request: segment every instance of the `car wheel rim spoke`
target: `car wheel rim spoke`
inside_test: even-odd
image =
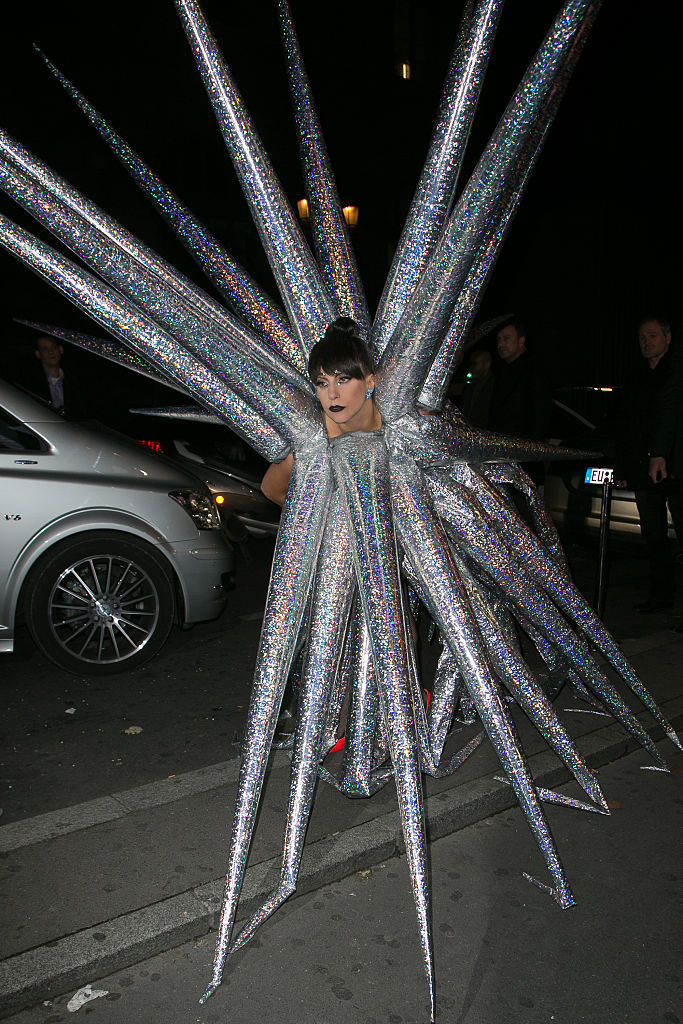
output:
[[[107,571],[105,587],[105,592],[109,592],[111,584],[111,576],[113,560],[111,557],[107,561]]]
[[[144,585],[147,580],[145,579],[139,579],[134,582],[134,584],[125,591],[123,593],[117,592],[116,596],[118,597],[120,603],[123,603],[124,599]],[[129,600],[133,602],[143,599],[139,596]]]
[[[123,556],[109,555],[93,555],[75,562],[63,571],[54,586],[49,601],[49,620],[53,635],[62,648],[87,663],[100,664],[123,662],[141,650],[154,634],[160,616],[160,598],[156,586],[146,571],[134,560]]]
[[[148,631],[147,627],[139,624],[127,618],[120,618],[117,622],[118,629],[127,636],[124,627],[138,630],[141,632],[146,634]]]
[[[120,588],[127,574],[131,567],[132,563],[128,563],[124,571],[118,581],[112,592],[112,596],[118,596]]]
[[[97,629],[97,625],[92,625],[90,632],[87,637],[84,644],[81,648],[78,653],[80,658],[82,656],[91,640]]]
[[[67,579],[69,575],[73,575],[78,582],[83,588],[91,599],[96,599],[96,595],[88,586],[77,571],[75,567],[72,566],[63,576]]]
[[[71,616],[62,619],[53,623],[55,628],[66,626],[72,627],[80,623],[84,623],[85,626],[91,620],[88,614],[82,614],[81,615]]]
[[[138,605],[144,601],[149,599],[154,596],[152,592],[148,592],[131,599],[127,601],[119,600],[120,607],[127,609]]]
[[[76,599],[84,603],[88,604],[88,597],[77,593],[65,586],[63,582],[58,584],[56,589],[62,591],[66,594],[73,599]]]

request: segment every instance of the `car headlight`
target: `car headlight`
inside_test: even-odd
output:
[[[200,530],[220,529],[220,520],[210,495],[199,491],[179,490],[169,492],[169,496],[181,506],[192,519],[196,527]]]

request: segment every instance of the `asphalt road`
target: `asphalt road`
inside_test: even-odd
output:
[[[140,669],[99,678],[74,676],[50,664],[36,651],[25,629],[21,629],[15,652],[0,659],[2,713],[0,771],[4,781],[0,804],[3,824],[42,813],[238,756],[231,743],[236,729],[243,724],[259,635],[273,549],[272,539],[249,540],[250,564],[238,558],[236,589],[230,593],[226,609],[218,620],[197,625],[189,631],[174,630],[160,655]]]
[[[680,761],[667,750],[676,771],[668,776],[639,769],[645,758],[637,753],[601,771],[601,782],[614,809],[610,819],[551,806],[548,815],[579,904],[565,913],[521,878],[521,871],[540,872],[538,857],[518,810],[500,814],[431,844],[433,915],[439,1020],[466,1024],[533,1024],[548,1021],[582,1024],[680,1024],[680,943],[675,898],[680,869]],[[270,541],[253,541],[251,563],[240,567],[237,586],[221,619],[172,636],[165,650],[144,669],[99,680],[72,677],[47,664],[22,634],[15,654],[3,657],[3,825],[235,758],[233,732],[243,723],[260,627],[272,549]],[[94,983],[105,995],[68,1008],[72,992],[10,1018],[14,1024],[59,1024],[76,1011],[107,1023],[252,1021],[275,1017],[283,1023],[330,1024],[348,1020],[371,1024],[426,1023],[425,991],[404,861],[400,857],[288,903],[229,968],[223,987],[203,1009],[196,1005],[212,958],[213,934]],[[614,559],[606,620],[618,639],[660,634],[678,621],[679,609],[654,621],[632,613],[646,569],[638,548]],[[590,597],[595,563],[590,548],[570,552],[576,579]],[[647,657],[665,665],[654,649]]]
[[[578,903],[565,912],[522,877],[522,871],[540,872],[540,859],[518,808],[496,815],[431,844],[431,877],[438,1024],[679,1024],[683,1020],[680,957],[680,827],[683,804],[680,766],[670,775],[640,769],[649,760],[638,751],[600,770],[600,781],[613,807],[610,817],[551,806],[547,813]],[[287,903],[247,947],[228,962],[223,985],[204,1007],[197,1000],[210,976],[214,937],[210,935],[92,983],[99,996],[81,1004],[72,992],[7,1019],[9,1024],[66,1024],[77,1011],[94,1024],[212,1024],[275,1021],[282,1024],[428,1024],[427,996],[405,859],[396,858]],[[659,745],[670,756],[670,744]]]
[[[1,824],[5,824],[237,757],[232,741],[236,730],[244,724],[272,557],[273,539],[249,539],[250,563],[238,559],[236,587],[221,618],[184,632],[175,629],[162,653],[141,669],[102,678],[77,677],[58,669],[38,654],[25,630],[20,630],[14,654],[0,656],[0,699],[3,712],[0,728]],[[647,574],[641,546],[637,542],[614,552],[605,619],[617,639],[634,636],[679,622],[679,610],[656,618],[633,615],[632,603],[641,597]],[[568,552],[576,580],[591,601],[596,563],[595,546],[572,546]],[[423,659],[436,654],[423,644]]]

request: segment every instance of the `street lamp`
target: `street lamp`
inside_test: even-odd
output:
[[[308,201],[305,197],[297,201],[297,206],[299,218],[304,222],[308,222],[310,218],[309,207]]]
[[[354,227],[358,224],[359,210],[358,206],[345,206],[343,209],[343,214],[346,222],[349,227]],[[310,213],[308,200],[305,198],[297,200],[297,207],[299,219],[303,222],[310,222]]]
[[[346,222],[349,227],[354,227],[358,224],[359,210],[358,206],[345,206],[343,209],[343,214]]]

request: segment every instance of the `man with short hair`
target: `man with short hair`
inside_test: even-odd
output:
[[[62,366],[63,346],[56,338],[42,335],[35,339],[34,353],[41,366],[25,382],[28,389],[48,401],[55,410],[69,420],[81,420],[88,416],[88,404],[86,391],[78,376],[68,367],[66,375]]]
[[[641,354],[648,367],[637,370],[623,392],[615,471],[618,485],[632,487],[639,513],[641,534],[646,546],[649,563],[649,596],[634,606],[636,611],[646,614],[667,610],[673,606],[675,594],[675,576],[673,559],[668,537],[668,508],[678,536],[683,536],[683,508],[679,481],[674,477],[650,472],[652,456],[659,455],[656,450],[662,400],[672,382],[670,349],[672,334],[668,321],[660,317],[647,317],[638,324],[638,341]],[[670,456],[670,445],[662,456]]]
[[[54,409],[59,412],[64,412],[64,375],[61,365],[61,361],[63,353],[63,347],[56,339],[46,336],[40,336],[36,339],[35,348],[35,356],[40,362],[45,376],[47,390],[46,397],[49,393],[49,400]]]
[[[513,362],[526,352],[526,332],[524,328],[518,320],[512,320],[500,329],[496,335],[498,353],[502,360],[508,364]]]
[[[552,403],[552,394],[549,382],[527,349],[526,328],[517,318],[510,320],[499,329],[497,335],[497,347],[501,362],[494,373],[489,429],[524,438],[539,440],[547,435]]]

